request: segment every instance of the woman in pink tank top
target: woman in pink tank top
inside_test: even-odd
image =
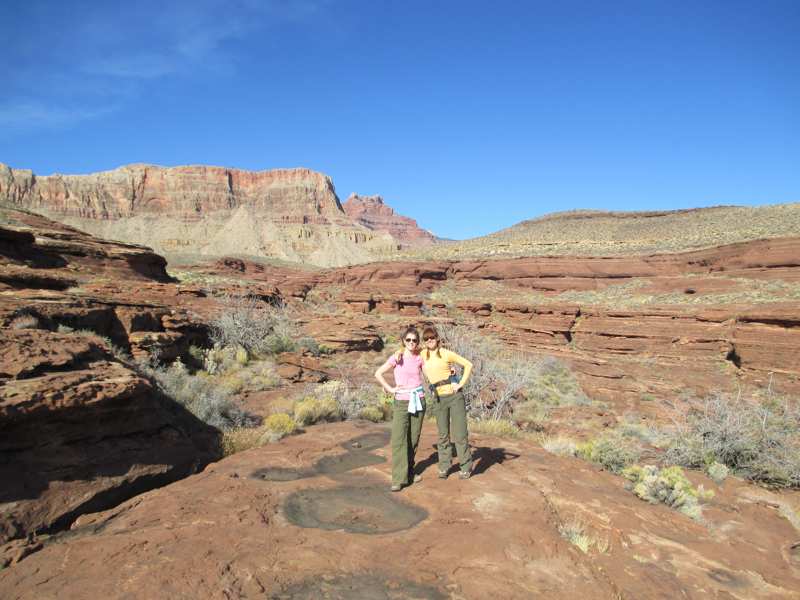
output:
[[[387,392],[394,395],[391,442],[392,454],[392,491],[399,491],[405,486],[421,480],[421,475],[414,474],[414,460],[426,408],[424,394],[422,374],[423,359],[420,355],[420,336],[416,328],[408,327],[401,338],[404,348],[403,352],[394,354],[375,372],[376,379]],[[390,386],[383,376],[392,368],[396,385]]]

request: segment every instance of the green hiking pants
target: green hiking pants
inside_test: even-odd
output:
[[[392,485],[407,485],[413,481],[414,459],[418,444],[426,408],[425,400],[422,400],[422,410],[414,414],[408,413],[408,402],[394,400],[391,436],[392,462]]]
[[[464,395],[460,391],[453,394],[440,396],[435,406],[434,411],[436,417],[438,433],[438,467],[440,472],[446,472],[450,469],[452,458],[451,443],[451,432],[456,449],[461,471],[471,471],[472,461],[468,440],[467,419]]]

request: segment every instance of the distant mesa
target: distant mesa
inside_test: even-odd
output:
[[[416,240],[433,240],[433,236],[418,227],[415,221],[398,215],[380,200],[383,211],[376,218],[366,204],[358,211],[362,218],[354,219],[342,207],[329,176],[304,168],[278,169],[253,172],[223,167],[205,166],[162,167],[144,164],[132,164],[108,171],[84,175],[62,175],[38,176],[29,170],[16,169],[0,164],[0,202],[36,212],[104,238],[146,245],[171,258],[181,256],[195,258],[231,255],[274,258],[323,266],[340,266],[389,257],[402,246],[416,245]]]
[[[436,242],[436,237],[430,232],[419,227],[416,220],[398,214],[389,206],[385,204],[383,199],[380,195],[364,196],[352,193],[342,206],[345,212],[355,221],[373,231],[380,231],[388,233],[406,247],[426,246]]]

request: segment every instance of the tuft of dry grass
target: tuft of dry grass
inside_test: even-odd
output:
[[[40,322],[38,318],[32,315],[24,314],[26,315],[21,315],[14,318],[9,325],[11,329],[21,330],[24,329],[38,329],[40,326]]]
[[[577,452],[577,443],[573,439],[560,435],[558,436],[551,436],[542,440],[541,445],[543,449],[552,454],[563,456],[576,456]]]
[[[587,526],[582,519],[575,517],[560,524],[558,529],[561,536],[584,553],[587,554],[593,546],[598,553],[603,554],[607,553],[611,547],[608,538],[604,538],[596,537],[587,532]]]
[[[523,433],[511,420],[505,419],[485,419],[479,420],[469,419],[469,430],[475,433],[489,435],[501,438],[519,438]]]
[[[297,425],[291,416],[281,413],[270,415],[261,427],[237,427],[224,431],[222,437],[222,448],[225,456],[262,446],[279,440],[286,436],[296,432]]]

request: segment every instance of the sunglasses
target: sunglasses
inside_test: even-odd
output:
[[[433,337],[425,337],[424,340],[425,341],[437,340],[439,338]]]
[[[418,343],[419,340],[416,338],[405,338],[405,342],[414,343]]]

